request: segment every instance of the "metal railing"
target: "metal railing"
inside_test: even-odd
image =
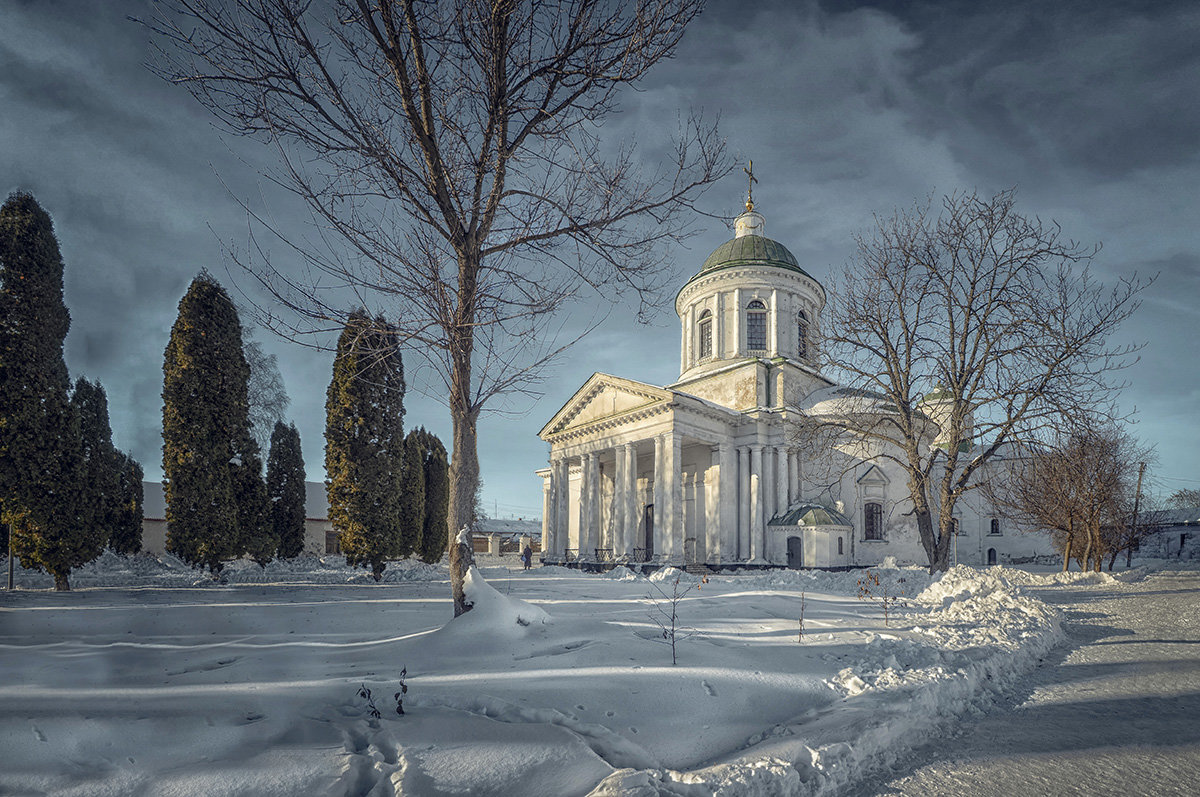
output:
[[[564,548],[564,561],[569,562],[579,561],[579,548]]]
[[[637,548],[635,547],[632,552],[631,561],[634,563],[644,563],[649,561],[650,557],[650,551],[646,548]]]
[[[597,563],[598,562],[610,562],[614,560],[614,550],[611,548],[595,548],[594,550]]]

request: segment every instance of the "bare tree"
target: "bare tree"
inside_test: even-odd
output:
[[[686,236],[695,198],[730,167],[715,126],[688,118],[660,167],[644,173],[629,145],[605,146],[598,125],[615,110],[619,93],[672,53],[703,0],[426,0],[164,0],[149,25],[163,43],[159,73],[186,86],[228,129],[274,144],[282,166],[274,178],[308,204],[317,229],[316,244],[289,239],[259,215],[252,226],[273,233],[308,266],[305,274],[288,273],[253,236],[242,262],[290,313],[266,312],[263,323],[293,337],[342,327],[346,307],[363,305],[386,314],[430,368],[429,391],[447,402],[453,422],[449,530],[468,525],[478,477],[477,420],[489,400],[536,387],[540,367],[562,349],[553,336],[552,315],[583,297],[635,297],[642,309],[664,283],[664,245]],[[451,555],[455,614],[466,610],[461,590],[462,564]]]
[[[1022,526],[1052,534],[1063,559],[1064,572],[1074,557],[1083,569],[1100,570],[1104,555],[1110,556],[1110,570],[1117,554],[1136,545],[1150,527],[1138,522],[1140,475],[1145,463],[1153,459],[1153,452],[1112,422],[1096,426],[1083,426],[1058,432],[1048,443],[1029,447],[1019,456],[1007,458],[984,487],[988,498],[999,512]]]
[[[259,342],[248,338],[252,332],[249,326],[244,326],[245,341],[243,347],[246,360],[250,368],[248,387],[249,414],[252,433],[262,452],[269,452],[273,432],[277,423],[284,421],[290,401],[283,383],[276,355],[267,353]]]
[[[1095,281],[1089,271],[1094,251],[1062,238],[1059,226],[1018,214],[1012,190],[987,198],[971,193],[944,197],[939,213],[930,205],[877,220],[873,232],[857,237],[857,253],[831,291],[825,314],[822,354],[846,396],[843,412],[807,419],[805,434],[859,462],[891,460],[905,472],[917,530],[932,572],[948,568],[955,502],[979,484],[980,469],[1008,445],[1024,443],[1061,418],[1111,414],[1112,374],[1130,363],[1137,347],[1110,344],[1110,336],[1138,305],[1138,293],[1147,283],[1132,275],[1108,290]]]
[[[1170,495],[1167,501],[1172,507],[1179,509],[1188,509],[1200,507],[1200,489],[1192,489],[1184,488],[1176,491]]]

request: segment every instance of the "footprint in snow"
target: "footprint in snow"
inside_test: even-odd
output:
[[[707,693],[711,697],[716,697],[717,693],[714,687],[706,680],[702,680],[701,684]]]
[[[46,742],[47,738],[43,732],[35,725],[32,728],[34,734],[37,739],[42,742]]]

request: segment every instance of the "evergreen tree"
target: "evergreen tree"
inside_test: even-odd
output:
[[[248,551],[261,563],[269,560],[275,549],[266,525],[266,495],[258,449],[250,430],[247,393],[249,369],[242,351],[241,327],[235,308],[224,289],[204,271],[192,283],[181,302],[164,357],[163,460],[167,523],[167,549],[185,561],[219,573],[224,561]]]
[[[142,527],[144,494],[143,485],[143,470],[140,464],[129,455],[118,451],[116,455],[118,484],[117,489],[117,503],[109,545],[112,550],[120,554],[129,555],[138,553],[142,547]]]
[[[329,515],[349,564],[370,566],[377,581],[381,578],[387,555],[397,546],[399,511],[398,506],[403,445],[403,399],[405,388],[401,357],[394,328],[380,317],[373,321],[363,312],[358,310],[350,316],[338,342],[331,382],[327,392],[326,465]]]
[[[277,421],[271,436],[271,443],[267,467],[267,489],[270,523],[274,535],[278,540],[278,556],[283,559],[292,559],[303,551],[305,532],[305,475],[299,434],[294,425],[284,425],[281,421]]]
[[[401,474],[401,484],[399,498],[399,532],[395,554],[399,557],[408,557],[420,551],[425,518],[425,483],[424,462],[425,436],[424,429],[411,431],[405,438]]]
[[[425,431],[424,444],[425,508],[423,529],[421,539],[420,556],[423,561],[432,564],[440,561],[447,548],[449,536],[448,522],[449,496],[449,464],[446,450],[438,437]]]
[[[50,217],[28,193],[14,193],[0,209],[0,522],[12,532],[12,548],[24,567],[44,570],[54,576],[57,590],[68,590],[70,571],[98,556],[104,543],[98,543],[92,528],[81,522],[79,494],[83,465],[78,417],[68,399],[69,377],[61,349],[71,321],[63,299],[63,261]]]
[[[82,523],[91,528],[101,547],[108,545],[114,531],[118,511],[120,474],[118,467],[118,453],[113,445],[105,390],[98,382],[92,383],[81,377],[77,380],[71,399],[71,404],[79,419],[83,477],[77,492]]]

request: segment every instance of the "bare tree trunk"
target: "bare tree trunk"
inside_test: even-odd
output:
[[[56,591],[70,591],[70,588],[68,578],[69,574],[63,573],[54,573]]]
[[[478,412],[470,403],[470,379],[471,369],[470,350],[456,359],[454,377],[454,393],[451,400],[451,410],[453,425],[453,446],[450,470],[450,488],[448,520],[451,583],[455,618],[472,608],[465,596],[463,584],[466,575],[473,563],[473,549],[471,545],[460,545],[457,541],[458,531],[471,526],[475,508],[474,504],[479,484],[479,467],[477,445],[477,424]]]
[[[473,552],[470,545],[463,546],[457,543],[457,530],[470,527],[479,477],[479,468],[476,444],[477,439],[474,417],[463,418],[456,411],[453,415],[453,429],[454,447],[450,471],[450,505],[449,509],[450,557],[450,574],[455,617],[471,610],[463,589],[464,579],[473,562]]]
[[[1074,539],[1074,525],[1073,518],[1068,520],[1068,524],[1067,535],[1064,548],[1062,572],[1067,572],[1069,569],[1069,564],[1071,556]]]
[[[1081,563],[1081,569],[1085,572],[1091,569],[1091,555],[1093,543],[1093,538],[1090,527],[1086,531],[1086,541]]]

